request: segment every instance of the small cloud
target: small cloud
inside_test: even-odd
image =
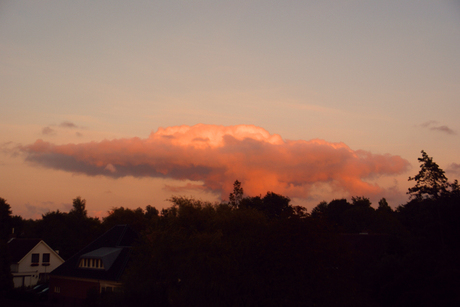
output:
[[[165,185],[163,189],[166,191],[174,193],[182,193],[185,191],[194,191],[199,190],[206,191],[207,189],[205,186],[201,185],[188,183],[184,186],[177,186]]]
[[[68,212],[72,209],[73,205],[74,204],[68,203],[62,203],[61,205],[64,209],[65,212]]]
[[[20,155],[22,150],[22,145],[8,141],[10,142],[5,142],[1,144],[0,145],[0,153],[6,154],[7,155],[11,155],[11,157],[16,157]]]
[[[13,145],[13,142],[9,141],[7,142],[1,143],[0,146],[0,152],[4,153],[8,154],[6,153],[11,153],[12,150],[11,145]]]
[[[116,168],[111,164],[108,164],[105,168],[105,170],[107,170],[112,173],[115,173],[116,172]]]
[[[451,173],[457,176],[460,176],[460,164],[454,163],[452,163],[446,170],[447,173]]]
[[[45,126],[42,130],[42,134],[45,135],[55,135],[56,133],[56,131],[50,127],[48,125],[46,128]]]
[[[95,217],[99,219],[101,219],[107,216],[107,211],[102,210],[96,211],[97,210],[92,210],[88,212],[90,216]]]
[[[40,207],[29,204],[31,203],[27,203],[24,205],[29,214],[29,215],[33,216],[40,215],[47,213],[47,212],[51,211],[49,207]]]
[[[73,123],[68,121],[66,121],[62,122],[59,126],[65,128],[78,128],[78,126]]]
[[[435,130],[447,133],[448,134],[454,135],[457,133],[448,127],[444,125],[443,126],[431,127],[430,130]]]
[[[435,125],[439,122],[435,121],[431,120],[432,121],[428,121],[421,124],[422,127],[426,128],[430,126],[431,125]]]
[[[78,126],[74,123],[69,121],[64,121],[57,125],[55,124],[51,124],[47,126],[42,129],[42,134],[45,135],[55,135],[63,129],[86,129],[83,127]],[[84,135],[78,131],[74,133],[77,135],[75,136],[80,137]]]
[[[445,125],[437,125],[440,124],[436,121],[431,120],[421,124],[421,127],[426,128],[433,131],[437,131],[452,135],[456,135],[456,132],[447,126]]]

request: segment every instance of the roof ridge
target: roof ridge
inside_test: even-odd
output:
[[[118,239],[117,243],[116,244],[117,247],[122,245],[120,245],[120,244],[127,230],[128,226],[129,225],[126,224],[122,225],[116,225],[119,226],[123,226],[124,228],[121,234]]]
[[[52,250],[42,239],[34,238],[21,239],[17,239],[15,237],[15,240],[10,240],[8,243],[8,252],[13,261],[15,261],[18,263],[22,261],[26,256],[30,254],[33,249],[34,249],[42,242],[49,248]],[[19,242],[29,242],[33,244],[34,245],[28,245],[24,246],[24,245],[21,246]],[[14,251],[14,256],[12,253],[12,247]],[[16,240],[16,244],[14,241]]]

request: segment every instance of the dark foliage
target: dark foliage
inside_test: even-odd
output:
[[[10,267],[9,258],[7,251],[7,241],[12,229],[12,222],[13,220],[11,215],[12,213],[10,205],[6,201],[6,200],[0,197],[0,298],[4,296],[5,292],[13,288],[13,283],[12,276],[10,271]]]
[[[415,186],[408,189],[409,196],[418,200],[429,199],[437,199],[444,196],[448,196],[451,192],[456,191],[458,192],[458,182],[449,183],[444,171],[433,160],[433,158],[428,156],[426,152],[422,150],[422,157],[417,159],[420,163],[420,170],[418,174],[413,177],[409,177],[409,181],[415,181]]]
[[[59,251],[60,255],[63,259],[67,259],[77,252],[87,244],[93,240],[103,232],[99,219],[87,216],[86,203],[84,199],[78,197],[73,200],[73,206],[69,213],[58,211],[52,211],[42,215],[42,218],[37,220],[24,220],[20,218],[12,219],[15,223],[15,234],[20,237],[29,238],[39,238],[43,240],[54,249]]]
[[[113,208],[103,222],[87,217],[84,199],[74,199],[74,207],[69,213],[51,212],[36,221],[12,217],[9,205],[1,198],[0,217],[10,232],[12,226],[22,234],[33,234],[60,248],[67,255],[82,247],[105,230],[117,224],[128,224],[140,234],[142,238],[133,250],[131,262],[123,278],[123,292],[95,294],[91,299],[92,304],[100,306],[369,306],[460,306],[460,266],[458,262],[460,254],[460,189],[457,181],[450,183],[434,160],[422,151],[420,173],[408,179],[415,182],[415,186],[409,189],[410,201],[394,210],[383,197],[374,208],[368,198],[361,196],[352,197],[351,203],[344,198],[318,204],[309,215],[304,208],[292,205],[290,198],[271,192],[256,197],[244,196],[241,183],[236,180],[229,202],[211,203],[183,197],[171,197],[172,206],[159,211],[150,205],[143,209]]]
[[[340,253],[337,234],[321,222],[308,219],[275,218],[264,210],[258,210],[248,206],[235,207],[227,204],[212,204],[185,198],[172,198],[174,205],[161,216],[158,223],[146,233],[143,244],[138,247],[125,280],[125,289],[129,302],[133,302],[137,305],[152,306],[296,306],[324,304],[335,305],[344,300],[354,302],[357,296],[353,287],[353,281],[347,273],[349,259],[346,254]]]

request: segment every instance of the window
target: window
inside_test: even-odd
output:
[[[44,253],[43,256],[42,261],[42,265],[44,266],[48,266],[50,263],[50,254],[48,253]]]
[[[103,263],[101,259],[87,258],[83,258],[80,260],[79,267],[82,268],[89,268],[104,269],[104,267]]]
[[[31,262],[31,266],[38,266],[39,264],[39,254],[32,254]]]

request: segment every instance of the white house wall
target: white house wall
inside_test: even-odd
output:
[[[21,259],[18,265],[18,273],[12,273],[15,287],[23,287],[35,286],[39,282],[40,274],[48,274],[64,262],[53,250],[42,241],[41,241],[22,259]],[[39,254],[39,261],[38,266],[32,266],[32,254]],[[45,266],[43,264],[43,254],[50,253],[50,258],[49,265]]]

